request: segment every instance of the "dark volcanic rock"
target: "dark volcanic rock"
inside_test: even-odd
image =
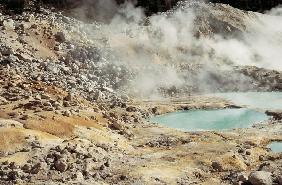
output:
[[[267,111],[265,112],[268,116],[272,116],[273,118],[273,119],[277,120],[281,120],[282,118],[282,112],[280,111],[276,112],[278,111]]]

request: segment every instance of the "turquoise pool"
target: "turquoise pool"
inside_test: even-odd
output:
[[[168,127],[179,129],[187,131],[206,130],[222,130],[238,128],[246,128],[251,127],[254,123],[267,120],[268,116],[263,113],[251,109],[243,108],[241,109],[233,109],[211,110],[196,110],[176,112],[154,117],[149,121],[162,124]]]
[[[267,146],[270,148],[273,152],[282,152],[282,142],[273,142]]]

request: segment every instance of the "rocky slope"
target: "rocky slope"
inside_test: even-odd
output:
[[[233,67],[224,69],[215,65],[207,70],[203,64],[195,63],[191,65],[184,62],[175,63],[176,72],[183,74],[186,85],[180,87],[159,85],[157,90],[166,100],[144,100],[140,94],[135,91],[134,81],[139,73],[143,72],[144,66],[128,65],[128,61],[120,62],[113,62],[121,59],[112,55],[116,48],[109,48],[110,39],[94,36],[104,25],[97,23],[87,24],[57,12],[53,12],[47,9],[36,12],[28,11],[18,15],[5,14],[4,10],[0,15],[0,174],[0,184],[144,184],[277,184],[281,183],[281,172],[282,156],[269,151],[265,146],[273,140],[281,140],[282,125],[280,120],[270,120],[265,123],[249,129],[239,129],[228,132],[184,132],[159,126],[148,122],[147,117],[179,110],[235,107],[231,103],[221,99],[194,96],[187,98],[187,94],[204,91],[199,84],[203,83],[201,72],[209,79],[209,91],[258,90],[268,91],[281,89],[281,72],[254,67]],[[256,15],[237,10],[225,5],[191,4],[206,14],[198,13],[193,32],[193,38],[212,37],[216,33],[228,34],[231,38],[234,32],[244,32],[246,28],[244,21],[246,17],[253,19]],[[148,48],[137,47],[139,52],[148,52]],[[150,72],[155,73],[155,65],[148,65]],[[158,69],[171,63],[159,63],[156,68]],[[177,48],[182,53],[187,53],[186,48]],[[246,86],[233,85],[243,81]],[[181,100],[174,96],[185,96]],[[167,17],[173,12],[166,12]],[[164,55],[162,59],[171,58]],[[165,73],[161,70],[157,74]]]

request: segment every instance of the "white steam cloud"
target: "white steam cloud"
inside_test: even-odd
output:
[[[183,78],[184,74],[178,70],[176,66],[183,65],[193,66],[199,64],[204,65],[209,70],[219,66],[223,68],[233,66],[249,65],[278,70],[282,70],[282,8],[277,8],[272,10],[265,14],[253,13],[246,14],[238,10],[234,10],[235,12],[243,13],[238,15],[238,20],[228,19],[234,21],[226,26],[228,31],[230,25],[239,25],[244,31],[229,37],[219,31],[214,33],[209,36],[206,35],[198,37],[196,32],[200,32],[198,28],[206,28],[207,32],[215,31],[210,26],[217,23],[212,20],[206,20],[211,12],[220,17],[224,27],[225,17],[229,15],[229,11],[233,11],[231,7],[224,5],[225,10],[221,11],[208,4],[197,2],[184,5],[169,13],[158,14],[147,18],[141,8],[135,8],[131,3],[126,3],[120,8],[116,10],[116,14],[110,19],[109,23],[101,23],[95,27],[88,25],[88,34],[97,46],[110,48],[113,57],[111,62],[121,62],[128,65],[131,68],[137,69],[136,79],[131,82],[132,92],[146,96],[157,94],[157,89],[163,87],[169,88],[174,87],[178,88],[185,84],[190,83],[191,80]],[[199,74],[203,84],[210,81],[204,78],[205,74]]]

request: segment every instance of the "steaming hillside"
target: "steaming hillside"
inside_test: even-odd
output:
[[[117,9],[115,15],[111,15],[111,21],[107,18],[106,22],[84,23],[73,19],[65,18],[56,15],[52,18],[48,17],[48,21],[61,21],[61,24],[56,26],[69,28],[62,32],[62,37],[69,37],[68,42],[73,42],[74,48],[69,47],[68,51],[63,48],[64,43],[58,43],[55,49],[65,54],[65,65],[71,65],[72,72],[82,75],[82,65],[73,61],[85,60],[84,74],[87,85],[81,89],[90,100],[95,98],[89,96],[100,94],[98,89],[110,89],[134,96],[150,98],[176,95],[183,96],[187,94],[232,91],[272,91],[281,89],[281,80],[279,72],[271,71],[272,69],[279,70],[280,68],[281,32],[279,9],[274,10],[266,15],[242,11],[223,4],[209,4],[198,2],[181,2],[168,12],[146,17],[141,8],[136,8],[131,4],[126,4]],[[87,42],[91,44],[90,48],[86,48],[85,57],[80,56],[85,52],[76,49]],[[74,14],[80,13],[81,17],[86,17],[82,10],[76,9]],[[72,82],[65,81],[59,86],[71,86]],[[30,52],[31,58],[37,58],[43,54],[39,51],[37,56]],[[101,9],[106,12],[117,7],[113,3],[108,11]],[[44,31],[43,35],[45,39],[51,37]],[[39,69],[29,68],[33,73]],[[98,84],[92,80],[99,78]],[[77,42],[82,38],[84,43]],[[260,69],[256,67],[266,68],[270,70]],[[60,68],[60,62],[55,64]],[[6,44],[10,45],[7,38]],[[255,66],[253,67],[241,67],[243,66]]]
[[[280,46],[281,33],[279,9],[273,11],[266,15],[242,11],[223,4],[208,4],[197,2],[182,2],[168,12],[146,17],[141,8],[135,8],[129,4],[123,6],[113,18],[109,24],[100,23],[83,25],[85,31],[96,47],[100,48],[107,61],[123,66],[131,73],[123,82],[125,82],[125,89],[134,89],[134,92],[126,92],[139,96],[175,94],[184,94],[196,92],[233,91],[259,90],[268,91],[281,89],[279,72],[271,71],[272,69],[280,70]],[[257,67],[267,68],[271,70],[258,69]],[[263,79],[258,76],[265,74]],[[255,66],[248,68],[243,66]]]

